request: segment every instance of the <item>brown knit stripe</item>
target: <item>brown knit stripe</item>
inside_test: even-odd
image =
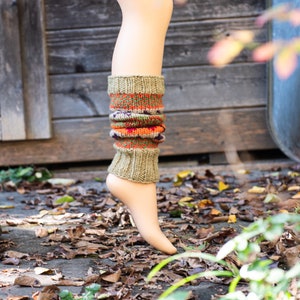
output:
[[[116,93],[125,94],[157,94],[161,95],[165,93],[164,80],[164,76],[108,76],[108,94],[118,94]]]
[[[146,111],[150,113],[155,113],[163,110],[164,108],[162,100],[163,95],[159,94],[144,94],[139,93],[139,94],[109,94],[111,101],[110,106],[110,110],[114,111],[118,110],[129,111],[142,112]]]
[[[158,142],[154,141],[156,140],[139,138],[133,139],[125,139],[127,138],[124,139],[116,140],[114,144],[114,147],[117,149],[123,149],[128,151],[132,150],[131,151],[142,149],[157,149],[158,147]]]

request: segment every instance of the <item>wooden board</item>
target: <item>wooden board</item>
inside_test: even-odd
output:
[[[47,29],[55,29],[88,28],[104,26],[118,26],[121,21],[121,13],[116,0],[87,1],[77,0],[46,0],[47,20]],[[242,1],[238,0],[218,0],[214,1],[208,0],[189,0],[185,6],[181,7],[175,7],[173,14],[172,22],[180,22],[188,20],[203,20],[224,18],[245,17],[257,16],[265,7],[265,1],[257,0]]]
[[[26,138],[25,125],[25,117],[23,97],[22,72],[21,65],[21,58],[20,53],[21,49],[19,35],[20,37],[18,15],[18,7],[12,0],[1,0],[0,3],[0,94],[1,100],[0,104],[1,118],[1,135],[0,139],[4,140],[18,140]]]
[[[268,116],[269,126],[274,140],[282,151],[289,157],[294,160],[300,162],[300,80],[300,64],[294,72],[287,80],[281,80],[276,73],[273,67],[273,64],[270,64],[270,79],[268,109]],[[285,22],[273,22],[271,30],[271,39],[276,40],[290,40],[294,38],[299,38],[300,34],[300,27],[295,27]],[[278,0],[271,1],[271,5],[276,5],[284,3],[286,1]],[[296,0],[292,2],[294,6],[300,8],[300,0]]]
[[[70,30],[48,31],[47,35],[47,39],[49,58],[49,74],[55,74],[84,73],[104,71],[109,71],[111,67],[111,59],[114,46],[119,31],[119,27],[100,27],[98,28],[85,28]],[[235,19],[228,19],[179,23],[171,23],[168,32],[165,45],[164,67],[168,68],[181,66],[208,65],[207,54],[216,39],[226,35],[233,30],[253,30],[257,35],[257,41],[266,41],[266,29],[258,30],[254,25],[254,18],[243,19],[237,18]],[[245,51],[238,57],[235,62],[252,62],[251,54],[249,51]]]
[[[166,83],[166,93],[164,98],[165,112],[204,110],[210,109],[259,106],[264,106],[266,102],[265,89],[266,91],[266,69],[264,65],[258,64],[236,64],[223,69],[218,69],[208,66],[173,68],[168,68],[163,71]],[[109,73],[95,73],[91,74],[65,75],[51,76],[52,108],[54,119],[81,117],[107,116],[109,112],[109,99],[106,92],[107,88],[107,77]]]
[[[237,150],[248,150],[271,149],[275,147],[273,142],[269,135],[265,122],[265,108],[244,109],[226,110],[222,112],[218,111],[181,113],[173,114],[169,114],[167,118],[167,141],[161,145],[161,155],[171,155],[194,154],[224,151],[228,142],[235,146]],[[65,162],[102,160],[111,159],[114,153],[112,146],[113,141],[109,136],[109,123],[107,118],[90,118],[86,119],[57,120],[53,122],[54,130],[54,138],[50,140],[12,143],[7,142],[0,144],[0,165],[37,164],[57,163],[61,161]],[[228,124],[226,131],[223,130],[225,120]],[[20,149],[22,149],[22,156],[20,156]]]
[[[20,33],[22,49],[23,83],[24,89],[23,93],[24,97],[26,113],[26,139],[46,139],[51,137],[51,117],[49,107],[48,75],[47,64],[46,42],[45,39],[45,25],[44,0],[18,0],[20,24]]]

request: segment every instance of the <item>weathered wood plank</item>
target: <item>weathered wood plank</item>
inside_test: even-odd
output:
[[[161,145],[161,155],[169,155],[194,154],[224,151],[229,140],[236,150],[248,150],[271,149],[276,147],[269,135],[265,122],[265,108],[253,108],[251,109],[245,109],[225,110],[225,114],[218,111],[200,111],[185,113],[169,114],[167,117],[167,141]],[[63,162],[103,160],[111,159],[114,153],[112,146],[112,139],[108,136],[109,130],[109,125],[108,118],[90,118],[84,119],[60,120],[54,121],[54,138],[50,140],[40,140],[28,142],[12,142],[0,143],[0,166],[10,165],[38,163],[42,164]],[[227,123],[226,131],[224,131],[224,124],[225,120]]]
[[[20,33],[22,48],[23,81],[24,91],[24,96],[26,115],[26,133],[27,139],[43,139],[51,137],[51,118],[49,108],[49,101],[47,65],[46,57],[47,59],[45,40],[45,20],[43,0],[19,0]]]
[[[25,130],[25,118],[23,96],[22,77],[19,34],[18,8],[14,0],[1,0],[0,3],[0,94],[1,100],[0,104],[1,114],[2,140],[16,140],[25,139],[26,135]]]
[[[121,13],[116,0],[101,0],[97,1],[89,0],[46,0],[47,18],[47,28],[51,29],[84,28],[91,27],[112,26],[119,25],[121,21]],[[265,7],[265,0],[250,0],[246,1],[234,0],[218,0],[214,1],[208,0],[189,0],[185,6],[181,7],[175,7],[172,20],[173,22],[177,22],[187,20],[204,20],[218,18],[231,18],[239,16],[242,17],[257,16]]]
[[[49,58],[49,70],[50,74],[60,74],[90,72],[96,72],[109,71],[111,67],[111,59],[114,46],[118,35],[119,29],[115,27],[105,27],[103,28],[96,28],[69,30],[50,31],[47,35],[47,39]],[[178,23],[171,24],[167,36],[165,46],[164,67],[190,66],[193,65],[208,65],[207,54],[209,50],[218,37],[226,35],[233,30],[253,30],[257,35],[257,41],[266,41],[266,33],[265,29],[258,30],[254,23],[254,18],[246,18],[244,19],[228,19]],[[236,60],[236,62],[247,62],[252,61],[251,53],[245,50]]]
[[[250,107],[266,104],[266,66],[259,64],[234,64],[222,69],[218,69],[211,67],[190,67],[167,69],[164,70],[166,85],[166,93],[164,98],[165,108],[165,112],[186,111],[240,107]],[[80,117],[91,117],[108,115],[109,111],[109,99],[106,92],[107,88],[107,79],[108,73],[97,73],[93,74],[63,75],[51,76],[52,110],[54,119]]]

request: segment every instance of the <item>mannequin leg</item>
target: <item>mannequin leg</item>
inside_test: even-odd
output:
[[[172,11],[172,0],[118,0],[123,16],[122,24],[115,48],[112,63],[112,74],[109,78],[108,92],[111,97],[111,107],[112,137],[116,138],[115,148],[117,152],[109,169],[109,174],[106,181],[108,187],[112,194],[121,200],[129,209],[141,236],[153,247],[168,254],[176,253],[176,249],[162,232],[160,228],[157,214],[156,183],[158,179],[158,143],[163,141],[164,122],[162,99],[164,91],[164,82],[161,73],[163,56],[164,42]]]

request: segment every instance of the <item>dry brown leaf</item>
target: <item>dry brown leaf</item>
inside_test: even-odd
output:
[[[80,225],[73,228],[69,228],[65,231],[67,231],[70,238],[73,239],[77,239],[81,237],[85,232],[85,228],[81,225]]]
[[[197,237],[201,239],[206,237],[210,234],[214,232],[214,226],[211,226],[207,228],[203,227],[202,227],[198,229],[197,229],[196,233]]]
[[[26,296],[9,296],[5,299],[10,300],[30,300],[30,297]]]
[[[18,226],[24,224],[24,221],[21,219],[10,219],[6,220],[7,225],[12,226]]]
[[[297,246],[285,249],[284,254],[283,252],[284,261],[286,262],[287,266],[291,268],[292,267],[300,263],[300,259],[299,255],[300,251],[300,245],[297,245]]]
[[[2,264],[7,265],[19,265],[20,263],[20,259],[15,257],[11,257],[11,258],[4,259],[2,262]]]
[[[47,229],[43,227],[39,227],[41,228],[37,228],[35,231],[35,236],[39,238],[42,238],[48,236],[48,234],[49,234]]]
[[[106,231],[106,229],[87,229],[86,232],[87,235],[94,235],[101,236],[105,235]]]
[[[54,271],[51,269],[41,267],[37,267],[35,268],[34,269],[34,273],[38,275],[50,275],[54,274]]]
[[[57,285],[62,286],[82,286],[86,283],[83,281],[79,280],[63,279],[64,280],[59,280],[57,283]]]
[[[41,285],[40,281],[36,278],[30,276],[24,275],[17,277],[14,282],[14,285],[24,286],[31,287],[40,287]]]
[[[106,275],[107,276],[102,276],[101,279],[108,282],[115,283],[119,281],[121,274],[121,270],[118,270],[118,271],[112,274]]]
[[[33,294],[32,296],[33,300],[58,300],[59,298],[58,294],[60,291],[61,290],[57,287],[53,285],[54,286],[47,286],[41,291],[39,291]]]
[[[6,251],[4,254],[5,257],[13,258],[17,258],[20,259],[25,258],[29,256],[29,254],[16,251],[8,250],[10,251]]]

